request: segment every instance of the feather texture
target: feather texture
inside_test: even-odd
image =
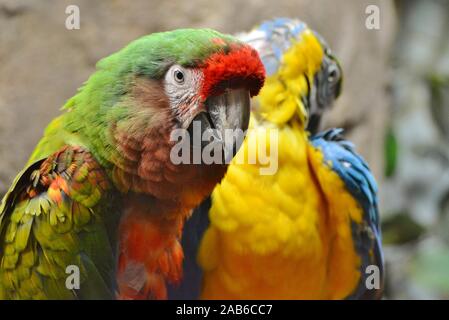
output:
[[[69,299],[78,298],[90,291],[84,284],[95,282],[101,284],[95,288],[99,293],[96,298],[114,298],[114,247],[111,241],[113,235],[108,233],[104,219],[114,224],[118,224],[118,216],[110,207],[112,200],[111,185],[104,171],[85,149],[74,147],[65,147],[48,158],[33,163],[19,177],[5,198],[0,212],[1,224],[5,231],[0,234],[1,246],[6,249],[0,254],[0,298],[5,299],[40,299],[44,298],[57,299],[65,298]],[[81,291],[71,291],[66,286],[66,268],[71,265],[77,266],[81,273]]]
[[[198,247],[197,257],[203,272],[201,298],[210,299],[346,299],[380,298],[383,290],[368,290],[365,285],[367,265],[378,265],[383,279],[383,265],[377,203],[377,187],[368,167],[361,157],[357,155],[352,144],[342,138],[340,129],[335,129],[310,137],[308,122],[310,117],[314,117],[313,128],[317,127],[321,112],[330,105],[321,105],[317,109],[310,105],[317,91],[328,94],[322,89],[329,85],[326,76],[321,75],[330,56],[329,50],[318,36],[303,23],[289,19],[275,19],[262,24],[251,32],[239,36],[258,50],[269,75],[259,96],[253,99],[249,133],[221,183],[215,188],[211,198],[195,211],[194,215],[211,218],[209,224]],[[277,152],[271,160],[276,162],[277,170],[271,175],[261,175],[259,171],[268,165],[259,157],[251,164],[245,155],[261,148],[268,156],[274,143]],[[185,237],[198,232],[198,226],[186,225]],[[333,91],[329,91],[329,103],[338,95],[340,88],[338,83]],[[186,268],[195,268],[194,256],[187,256]],[[269,130],[277,130],[277,138],[270,138]],[[203,219],[202,229],[209,223]],[[197,272],[194,279],[202,278]],[[235,159],[247,159],[243,163]],[[194,294],[182,297],[194,298]],[[319,73],[321,81],[316,80]]]

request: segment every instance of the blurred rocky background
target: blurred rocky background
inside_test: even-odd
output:
[[[385,145],[385,178],[381,186],[384,242],[386,247],[388,290],[391,297],[398,298],[430,299],[437,298],[449,299],[449,1],[404,1],[398,1],[398,31],[390,62],[393,69],[391,84],[392,97],[387,126]]]
[[[325,116],[323,127],[342,126],[370,164],[380,185],[381,211],[385,236],[387,268],[387,298],[449,298],[449,174],[449,68],[448,1],[330,0],[198,0],[192,1],[108,0],[0,0],[0,195],[6,191],[16,173],[22,168],[49,120],[59,113],[59,109],[94,70],[96,61],[122,47],[130,41],[144,34],[183,27],[208,27],[230,33],[246,30],[266,19],[282,16],[301,18],[326,39],[341,62],[345,75],[343,94],[331,112]],[[82,21],[79,30],[67,30],[65,26],[67,5],[78,5]],[[371,30],[366,27],[366,7],[375,4],[380,10],[380,30]]]

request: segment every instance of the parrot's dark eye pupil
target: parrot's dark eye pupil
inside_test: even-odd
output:
[[[184,81],[184,75],[182,71],[180,70],[175,70],[174,73],[174,77],[176,81],[176,82],[180,83],[183,83]]]
[[[328,76],[328,80],[329,82],[333,82],[337,79],[338,75],[338,72],[336,68],[331,68],[331,70],[329,70]]]

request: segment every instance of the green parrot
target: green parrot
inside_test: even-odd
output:
[[[166,299],[166,285],[178,282],[182,277],[183,252],[180,243],[183,226],[192,209],[208,195],[223,176],[227,166],[225,162],[212,164],[183,162],[178,164],[172,161],[172,152],[178,141],[172,140],[172,133],[177,130],[191,131],[193,123],[199,121],[202,133],[209,128],[217,130],[245,130],[248,126],[250,97],[258,93],[264,82],[264,68],[255,50],[234,38],[209,29],[181,29],[175,31],[151,34],[134,41],[121,50],[99,61],[96,71],[63,108],[64,113],[50,123],[24,169],[18,174],[0,206],[0,299]],[[195,139],[188,139],[189,152],[194,150]]]

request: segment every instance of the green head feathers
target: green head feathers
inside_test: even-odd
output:
[[[60,144],[74,144],[84,146],[90,150],[103,167],[115,170],[120,167],[121,172],[134,173],[145,170],[132,167],[142,165],[138,163],[144,156],[151,159],[150,148],[154,153],[157,148],[167,147],[170,131],[179,128],[187,129],[197,115],[209,112],[213,108],[211,98],[224,94],[237,95],[220,100],[231,104],[243,99],[235,106],[226,106],[222,102],[220,106],[237,112],[218,112],[226,117],[235,115],[233,121],[212,117],[207,120],[216,121],[211,127],[220,129],[224,125],[236,125],[246,130],[249,108],[249,96],[257,94],[263,84],[265,74],[263,65],[254,49],[233,37],[208,29],[182,29],[173,31],[148,35],[134,41],[119,51],[97,62],[97,70],[79,90],[75,96],[68,100],[63,109],[68,111],[50,126],[40,146],[50,145],[44,141],[60,141]],[[164,156],[158,155],[166,160],[168,151],[164,149]],[[47,156],[51,148],[45,148]],[[32,157],[42,154],[38,151]],[[242,110],[243,105],[248,111]]]
[[[159,79],[163,76],[170,66],[176,63],[185,67],[195,67],[203,63],[205,59],[213,53],[224,50],[231,45],[240,43],[234,37],[209,29],[180,29],[178,30],[151,34],[135,40],[122,49],[100,60],[96,65],[97,70],[80,89],[78,94],[68,100],[64,108],[67,109],[88,102],[98,106],[112,104],[129,90],[129,86],[136,75],[153,79]],[[221,41],[214,40],[219,38]],[[90,104],[89,108],[94,107]]]

